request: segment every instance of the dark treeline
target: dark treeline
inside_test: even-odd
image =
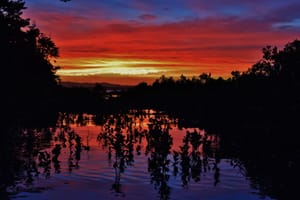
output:
[[[121,108],[125,105],[129,107],[152,107],[157,109],[164,110],[182,119],[184,124],[185,121],[194,122],[194,125],[209,130],[221,133],[226,133],[226,135],[235,136],[243,139],[245,143],[256,139],[257,136],[275,141],[274,146],[278,142],[283,142],[296,144],[298,140],[293,139],[299,133],[298,124],[298,117],[300,109],[300,40],[295,40],[285,45],[282,50],[269,46],[263,48],[263,55],[262,59],[251,67],[246,72],[233,71],[231,77],[227,79],[220,78],[213,78],[209,73],[203,73],[198,77],[194,77],[190,79],[183,76],[176,80],[174,78],[162,76],[151,85],[145,83],[141,83],[123,95],[119,102]]]
[[[231,77],[227,79],[220,78],[213,78],[210,73],[204,73],[196,77],[188,78],[183,75],[176,80],[172,77],[162,76],[150,85],[145,83],[141,83],[124,94],[120,100],[120,106],[139,107],[153,107],[179,115],[186,115],[196,119],[203,125],[207,126],[212,123],[215,128],[218,123],[220,127],[238,123],[244,123],[256,121],[258,123],[268,123],[284,121],[294,121],[295,118],[290,116],[299,112],[300,65],[300,41],[296,40],[287,44],[282,50],[269,46],[263,48],[263,55],[262,59],[251,67],[246,72],[233,71]]]
[[[36,105],[43,100],[49,99],[58,83],[59,79],[55,74],[58,67],[52,64],[58,56],[58,49],[52,40],[46,36],[33,24],[31,24],[29,19],[25,19],[21,17],[23,8],[25,9],[24,1],[9,1],[5,0],[0,2],[0,41],[2,76],[1,80],[3,101],[5,107],[28,106],[29,104]]]
[[[90,111],[93,109],[99,111],[101,105],[100,96],[102,87],[95,85],[95,89],[77,88],[66,88],[61,86],[59,76],[55,75],[59,68],[56,64],[56,59],[59,55],[59,49],[51,39],[40,31],[29,19],[22,16],[22,12],[25,8],[25,2],[21,0],[16,1],[4,0],[0,2],[0,54],[2,74],[1,81],[1,110],[8,120],[17,119],[17,117],[26,121],[30,120],[35,121],[46,115],[54,114],[59,111],[74,111],[81,110]],[[95,94],[96,90],[99,93]]]
[[[230,78],[226,79],[213,77],[210,73],[204,73],[196,77],[188,78],[183,75],[177,79],[170,77],[162,76],[151,84],[141,83],[122,94],[120,98],[111,98],[105,100],[105,90],[101,85],[97,85],[93,88],[66,88],[61,86],[59,77],[55,74],[59,67],[55,65],[55,60],[59,55],[59,49],[52,40],[41,32],[29,19],[25,19],[21,16],[25,6],[24,1],[1,0],[0,5],[0,53],[2,71],[1,86],[2,98],[1,109],[4,119],[0,128],[0,161],[11,160],[6,152],[11,152],[14,147],[10,142],[14,141],[16,137],[14,129],[24,128],[24,124],[34,127],[38,125],[45,126],[41,122],[44,117],[49,124],[56,124],[57,111],[78,112],[103,112],[120,111],[132,108],[152,108],[164,111],[180,119],[181,126],[189,125],[222,134],[221,143],[228,157],[237,159],[246,170],[253,183],[264,194],[277,197],[279,199],[285,199],[296,194],[296,188],[299,177],[299,140],[295,138],[299,132],[300,94],[300,40],[295,40],[286,44],[284,48],[280,50],[275,47],[268,46],[264,48],[262,59],[244,72],[233,71]],[[10,169],[6,167],[12,165],[0,165],[0,178]]]
[[[163,76],[151,84],[141,83],[124,94],[119,99],[111,98],[105,101],[105,88],[98,84],[93,88],[66,88],[61,86],[59,77],[55,74],[59,67],[55,65],[55,60],[59,55],[59,50],[51,39],[43,34],[29,19],[22,18],[22,12],[25,8],[25,1],[13,1],[5,0],[0,2],[0,31],[2,71],[4,75],[1,80],[3,101],[2,107],[10,113],[14,110],[19,112],[23,110],[27,113],[33,110],[60,111],[79,111],[94,112],[116,110],[133,107],[149,107],[167,111],[179,115],[188,115],[205,125],[209,125],[223,127],[229,124],[227,120],[232,120],[232,123],[238,123],[249,119],[258,121],[265,120],[277,120],[284,119],[299,110],[299,62],[300,42],[296,40],[287,44],[282,50],[269,46],[263,48],[263,57],[260,61],[244,72],[233,71],[231,77],[227,79],[212,77],[210,73],[204,73],[196,77],[188,78],[183,75],[176,80],[172,77]]]
[[[154,108],[166,111],[188,121],[194,121],[196,125],[207,129],[211,128],[218,129],[230,129],[237,125],[247,127],[268,127],[277,131],[283,129],[294,133],[297,117],[299,112],[300,58],[300,40],[295,40],[285,45],[282,50],[269,46],[263,48],[263,58],[245,72],[233,71],[230,78],[226,79],[212,77],[210,73],[204,73],[196,77],[188,78],[183,75],[176,80],[172,77],[162,76],[150,85],[141,83],[126,92],[119,98],[109,98],[105,100],[106,90],[101,85],[97,85],[93,88],[66,88],[62,86],[56,72],[59,67],[55,65],[55,58],[59,56],[58,48],[50,38],[46,36],[28,19],[22,18],[22,12],[25,8],[25,1],[13,1],[5,0],[0,2],[0,45],[3,76],[1,80],[2,90],[2,107],[8,121],[22,115],[27,120],[35,121],[43,116],[55,115],[56,111],[81,112],[108,112],[131,108]]]
[[[30,128],[53,127],[57,124],[58,111],[63,109],[76,112],[77,105],[85,105],[86,108],[91,108],[94,104],[94,109],[96,109],[96,98],[98,101],[98,96],[93,93],[100,88],[96,86],[94,90],[87,90],[79,88],[65,88],[60,85],[60,80],[56,73],[59,68],[54,61],[59,55],[59,49],[51,39],[40,31],[30,20],[22,17],[22,11],[26,9],[24,0],[0,0],[0,39],[1,81],[1,111],[0,142],[0,199],[7,199],[1,196],[2,192],[5,191],[5,183],[13,180],[10,175],[18,165],[14,160],[18,157],[15,153],[18,146],[14,144],[22,137],[19,131],[25,128]]]
[[[0,2],[0,52],[2,73],[1,84],[2,101],[1,105],[4,115],[9,115],[13,118],[15,114],[21,115],[22,111],[31,113],[32,110],[41,110],[41,108],[50,108],[54,100],[54,96],[57,92],[59,82],[59,78],[56,74],[56,72],[59,67],[54,65],[55,63],[55,58],[59,56],[58,48],[52,40],[41,32],[34,24],[30,23],[30,19],[26,19],[22,17],[22,11],[26,9],[24,1],[16,1],[4,0]]]
[[[257,188],[263,196],[270,196],[277,199],[288,199],[297,194],[297,184],[293,184],[299,181],[300,153],[298,136],[299,130],[300,96],[300,40],[295,40],[286,44],[282,50],[269,46],[262,49],[263,53],[262,59],[244,72],[234,71],[229,79],[214,78],[208,73],[203,73],[198,77],[188,78],[183,75],[178,79],[162,76],[150,85],[141,83],[124,94],[118,103],[121,109],[125,107],[133,108],[138,107],[142,108],[149,107],[165,111],[180,119],[182,126],[193,126],[203,128],[210,132],[220,133],[221,141],[221,147],[224,151],[224,156],[237,161],[237,165],[245,168],[246,176],[250,178],[253,187]]]

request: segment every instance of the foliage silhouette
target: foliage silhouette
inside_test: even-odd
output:
[[[55,60],[59,55],[58,48],[52,40],[38,29],[35,24],[32,24],[28,18],[24,18],[22,15],[23,10],[26,9],[24,1],[20,0],[15,1],[9,0],[4,0],[0,2],[0,52],[1,52],[0,56],[3,76],[2,76],[0,84],[3,86],[2,93],[3,100],[1,104],[2,109],[6,114],[11,113],[21,115],[32,112],[35,110],[37,111],[56,108],[55,107],[56,90],[60,81],[55,72],[60,68],[55,65]]]
[[[183,186],[188,184],[191,178],[196,182],[200,180],[200,171],[204,173],[213,168],[212,164],[208,164],[208,156],[213,156],[212,143],[211,139],[205,133],[202,137],[199,132],[187,133],[188,145],[193,146],[193,151],[186,151],[188,162],[184,162],[185,157],[182,152],[172,151],[173,145],[173,138],[168,131],[174,126],[174,121],[163,114],[159,114],[149,115],[142,111],[136,110],[132,113],[113,115],[109,115],[105,117],[103,129],[98,136],[98,140],[104,148],[108,150],[108,160],[113,162],[112,166],[115,171],[115,180],[111,187],[117,195],[126,196],[125,191],[122,190],[121,179],[122,174],[126,172],[126,168],[130,166],[134,166],[134,148],[136,151],[136,155],[141,157],[141,150],[145,150],[145,154],[148,164],[148,170],[152,183],[157,191],[159,199],[169,199],[171,194],[171,188],[167,183],[172,175],[176,177],[179,174],[187,179],[182,179]],[[147,128],[142,125],[145,119],[147,123]],[[188,173],[183,170],[187,169]]]
[[[119,99],[104,101],[105,89],[97,84],[93,89],[79,88],[66,88],[59,85],[59,78],[56,74],[58,67],[54,66],[58,53],[58,49],[52,40],[46,36],[29,20],[22,17],[22,12],[25,8],[24,1],[2,0],[0,4],[0,57],[2,64],[3,75],[1,79],[4,115],[7,119],[1,128],[0,139],[1,143],[0,152],[2,162],[0,172],[0,189],[15,185],[15,173],[23,174],[22,180],[27,184],[31,184],[35,175],[42,174],[49,177],[49,165],[53,162],[56,174],[60,172],[59,156],[61,148],[69,148],[69,171],[79,167],[80,155],[82,148],[88,149],[88,144],[84,146],[80,137],[67,126],[75,121],[72,114],[63,113],[59,135],[54,137],[58,144],[50,151],[42,151],[37,144],[39,139],[32,127],[42,116],[55,117],[52,111],[58,110],[72,112],[125,111],[131,108],[153,108],[164,111],[179,119],[179,127],[192,122],[193,127],[199,127],[207,130],[221,132],[221,146],[227,150],[226,154],[235,161],[238,166],[245,168],[247,176],[252,180],[253,186],[259,188],[261,194],[283,199],[294,195],[296,190],[291,181],[299,176],[299,141],[294,138],[298,132],[298,116],[300,109],[300,40],[295,40],[286,44],[282,50],[268,45],[262,49],[263,57],[245,72],[233,71],[229,79],[215,78],[209,73],[203,73],[190,79],[182,75],[176,80],[172,77],[162,76],[151,84],[141,83],[126,92]],[[116,178],[113,188],[117,193],[121,192],[121,175],[126,167],[133,163],[133,149],[141,155],[141,146],[133,144],[145,138],[149,142],[145,153],[151,152],[149,160],[149,170],[154,184],[159,188],[160,199],[168,199],[171,190],[167,184],[170,170],[171,139],[167,133],[167,128],[162,130],[161,125],[167,125],[153,119],[149,132],[142,131],[140,127],[133,128],[134,121],[127,116],[109,117],[107,127],[100,139],[109,149],[110,154],[114,153]],[[207,162],[207,156],[200,157],[200,145],[207,153],[211,150],[206,140],[196,132],[187,133],[179,152],[173,151],[173,176],[180,174],[183,186],[187,187],[190,180],[199,181],[203,170],[210,168],[215,171],[215,185],[219,182],[218,154],[214,155],[215,160],[212,167]],[[48,130],[44,130],[45,138],[50,141],[53,134]],[[20,147],[27,151],[27,155],[20,155]],[[25,135],[20,128],[29,125]],[[80,118],[78,124],[85,123]],[[111,131],[111,125],[115,125],[115,129]],[[277,172],[287,172],[284,176]],[[122,131],[125,127],[126,135]],[[252,156],[253,152],[258,156]]]
[[[262,127],[248,127],[244,129],[239,128],[223,129],[222,135],[211,135],[206,132],[197,130],[186,132],[178,151],[173,149],[173,139],[169,132],[175,122],[178,127],[178,121],[161,113],[148,115],[148,112],[134,111],[134,113],[124,113],[116,115],[105,115],[102,120],[103,130],[99,135],[98,140],[108,152],[108,161],[112,163],[111,166],[115,173],[115,179],[112,185],[112,190],[116,195],[126,196],[121,178],[126,172],[126,168],[134,167],[135,156],[141,156],[143,152],[147,163],[147,168],[153,185],[157,191],[159,199],[167,199],[171,197],[172,189],[168,182],[173,177],[181,182],[183,188],[188,188],[191,183],[198,183],[207,172],[212,172],[213,185],[218,185],[222,180],[220,174],[222,169],[219,164],[221,158],[227,158],[232,160],[232,165],[241,169],[251,182],[251,186],[259,190],[261,196],[268,196],[278,199],[285,199],[295,194],[297,186],[291,180],[297,181],[299,162],[299,152],[296,140],[286,142],[282,137],[278,137],[265,133]],[[65,159],[68,164],[67,169],[71,172],[79,169],[80,156],[83,149],[82,139],[69,126],[85,126],[92,117],[80,114],[66,113],[61,112],[55,128],[26,129],[22,128],[13,130],[8,135],[13,137],[9,146],[7,158],[2,157],[1,170],[1,189],[13,193],[19,191],[43,190],[43,188],[37,188],[33,187],[36,177],[48,178],[53,173],[61,173],[60,156],[62,149],[67,152]],[[192,124],[183,124],[183,127],[190,127]]]
[[[151,177],[151,183],[155,186],[156,190],[158,187],[159,198],[165,200],[170,198],[171,189],[168,185],[170,174],[169,169],[171,161],[169,157],[171,148],[173,143],[173,139],[169,132],[170,127],[167,120],[162,120],[152,119],[149,125],[149,132],[147,135],[148,151],[152,152],[149,159],[148,157],[148,171]]]
[[[287,44],[282,50],[269,46],[263,48],[263,55],[261,59],[245,72],[233,71],[231,77],[227,79],[220,78],[215,78],[209,73],[204,73],[196,77],[188,78],[183,75],[177,80],[171,77],[162,76],[151,84],[141,83],[135,87],[128,90],[113,106],[120,110],[128,108],[152,108],[165,111],[178,117],[187,120],[193,120],[200,127],[220,129],[230,125],[235,122],[244,124],[251,120],[255,123],[266,123],[271,124],[277,121],[289,124],[290,120],[295,121],[290,116],[289,112],[296,113],[299,111],[299,93],[300,81],[299,62],[300,42],[296,40]],[[285,119],[281,116],[289,116]]]
[[[43,128],[44,124],[40,127],[34,128],[25,126],[17,128],[5,130],[8,138],[4,141],[1,140],[0,151],[1,149],[0,182],[0,197],[6,198],[10,195],[22,191],[27,192],[44,190],[45,188],[37,186],[34,184],[38,178],[49,178],[52,173],[61,173],[60,158],[62,148],[68,150],[67,159],[69,172],[79,168],[80,154],[82,150],[82,144],[81,137],[77,134],[70,127],[71,124],[75,123],[78,116],[61,113],[56,124],[49,124],[47,128]],[[53,166],[54,171],[51,170]]]
[[[197,77],[188,78],[183,75],[176,80],[172,77],[162,76],[151,84],[141,83],[124,94],[115,105],[121,110],[125,108],[152,108],[164,111],[179,119],[179,126],[184,126],[188,123],[193,123],[193,126],[203,128],[208,131],[219,132],[225,149],[231,149],[230,157],[235,157],[242,162],[241,167],[245,164],[246,171],[250,171],[250,178],[253,182],[253,187],[259,188],[261,194],[283,199],[294,194],[296,190],[291,181],[300,174],[295,170],[299,165],[299,150],[295,147],[299,146],[299,140],[295,138],[298,132],[298,121],[296,117],[300,111],[299,101],[300,97],[300,43],[298,39],[288,43],[281,51],[276,47],[268,46],[262,49],[263,57],[245,72],[233,71],[231,77],[227,79],[213,77],[208,73],[201,74]],[[182,177],[183,183],[188,181],[190,176],[188,155],[186,150],[182,149],[182,162],[186,161],[181,169],[185,172]],[[283,172],[289,171],[288,176],[275,175],[276,171]],[[216,164],[214,168],[216,175],[216,184],[218,181],[218,169]],[[255,146],[255,153],[260,157],[251,157]],[[174,159],[179,159],[176,151]],[[278,188],[281,183],[282,189]],[[275,184],[267,184],[271,182]]]
[[[114,162],[113,160],[113,167],[115,170],[115,180],[112,185],[112,189],[117,195],[125,196],[125,194],[122,190],[121,179],[121,174],[125,172],[125,167],[133,165],[134,161],[134,157],[133,153],[134,149],[134,143],[137,141],[136,138],[138,135],[137,129],[132,130],[132,121],[126,116],[120,115],[116,116],[110,115],[105,122],[103,131],[99,134],[97,138],[99,142],[102,142],[104,148],[108,148],[108,159],[111,160],[113,155]],[[124,129],[127,129],[126,134],[124,133]]]

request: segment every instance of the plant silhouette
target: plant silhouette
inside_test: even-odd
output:
[[[149,131],[147,135],[147,140],[148,144],[147,147],[149,152],[151,153],[150,158],[148,158],[148,171],[150,174],[151,179],[151,183],[158,189],[159,199],[169,199],[170,197],[171,188],[167,185],[170,177],[170,166],[171,162],[170,157],[170,151],[173,144],[173,139],[169,133],[169,126],[168,122],[164,119],[160,120],[154,117],[149,125]]]
[[[53,65],[54,59],[58,57],[58,48],[53,41],[42,33],[35,25],[30,23],[30,19],[21,18],[22,12],[25,8],[25,1],[13,1],[3,0],[0,5],[0,27],[1,31],[0,36],[0,49],[2,53],[0,56],[3,68],[3,74],[5,74],[1,80],[1,85],[5,85],[3,92],[4,100],[4,105],[8,105],[12,108],[21,109],[27,109],[36,107],[42,103],[44,104],[49,102],[54,96],[55,90],[59,81],[59,77],[55,75],[58,67]]]

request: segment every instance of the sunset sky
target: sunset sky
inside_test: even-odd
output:
[[[300,0],[294,0],[199,0],[72,0],[66,3],[56,0],[27,0],[24,16],[30,18],[42,32],[51,37],[60,50],[60,56],[56,62],[61,68],[58,73],[63,81],[88,82],[105,82],[134,85],[142,81],[151,83],[162,75],[171,76],[177,78],[182,74],[186,76],[197,76],[204,72],[211,72],[214,77],[221,76],[225,78],[230,76],[231,71],[236,70],[244,71],[261,58],[261,49],[267,45],[274,45],[280,48],[287,43],[300,38]]]

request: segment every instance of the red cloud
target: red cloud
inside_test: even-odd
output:
[[[36,12],[33,18],[38,19],[36,22],[43,32],[50,35],[60,48],[61,57],[65,60],[79,57],[128,59],[155,60],[176,63],[176,65],[163,67],[177,68],[178,71],[197,75],[204,72],[210,72],[214,75],[219,76],[229,76],[231,71],[236,70],[245,70],[261,58],[261,53],[260,49],[266,45],[283,45],[294,39],[300,33],[276,32],[272,29],[271,24],[267,22],[259,23],[255,20],[245,19],[243,20],[232,17],[226,18],[218,18],[196,19],[164,24],[147,24],[136,21],[110,20],[103,20],[87,18],[77,15],[69,15],[57,13],[48,13]],[[152,20],[157,18],[153,15],[145,14],[138,17],[144,20]]]

